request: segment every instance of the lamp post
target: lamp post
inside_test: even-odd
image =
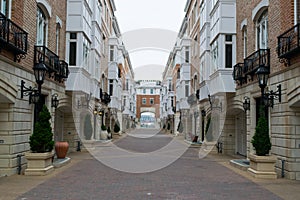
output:
[[[265,91],[264,91],[267,84],[269,75],[269,71],[265,65],[260,65],[256,72],[256,73],[258,80],[259,87],[261,88],[261,95],[262,103],[264,103],[264,101]]]
[[[274,99],[278,99],[279,102],[281,102],[281,86],[280,84],[276,87],[279,88],[275,92],[272,90],[268,92],[265,92],[265,88],[267,85],[268,80],[270,71],[269,70],[265,65],[260,65],[256,72],[256,73],[258,80],[259,87],[261,88],[261,95],[262,105],[273,108],[274,103]]]
[[[204,119],[206,115],[206,111],[205,110],[201,110],[202,122],[202,138],[201,139],[203,143],[204,139],[205,136],[204,135],[204,127],[205,129],[204,124],[205,120]]]
[[[59,104],[58,94],[56,93],[52,95],[51,102],[51,107],[57,108]]]
[[[243,107],[246,113],[247,110],[250,110],[250,98],[246,96],[244,98]]]
[[[36,64],[35,64],[33,68],[34,72],[34,77],[35,75],[36,82],[38,85],[38,91],[40,97],[41,95],[41,85],[42,85],[44,81],[45,75],[47,72],[48,71],[46,65],[45,67],[44,63],[40,62]]]

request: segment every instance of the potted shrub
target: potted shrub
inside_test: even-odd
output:
[[[102,123],[101,128],[100,139],[102,140],[106,140],[108,137],[107,129],[105,125],[103,124]]]
[[[248,169],[248,173],[249,171],[252,176],[259,178],[277,178],[277,176],[275,172],[275,168],[276,158],[277,157],[269,155],[269,151],[271,150],[271,143],[269,135],[269,130],[267,120],[262,112],[263,109],[261,109],[261,113],[256,127],[255,129],[255,133],[251,141],[252,144],[256,153],[254,154],[249,154],[250,163],[250,167]]]
[[[39,114],[38,119],[35,124],[33,133],[30,137],[30,142],[29,140],[30,148],[31,152],[25,152],[25,156],[27,160],[27,168],[25,171],[25,175],[44,175],[50,172],[54,169],[52,164],[52,160],[55,152],[52,152],[54,146],[53,135],[51,126],[50,122],[51,116],[47,107],[44,104]]]
[[[119,133],[120,129],[119,125],[116,123],[115,123],[114,127],[114,131],[115,133]]]

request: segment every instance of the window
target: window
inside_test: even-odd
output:
[[[198,80],[197,75],[195,75],[194,78],[194,80],[193,84],[194,82],[193,87],[194,91],[196,91],[198,87],[197,88]]]
[[[151,87],[150,92],[151,95],[152,93],[153,95],[154,91]]]
[[[125,108],[127,101],[127,97],[125,95],[123,98],[123,105]]]
[[[8,18],[12,17],[10,16],[11,14],[11,0],[0,0],[0,12],[6,16]]]
[[[146,94],[146,89],[143,89],[143,94]]]
[[[213,69],[216,70],[218,69],[218,45],[217,41],[213,43],[212,46],[212,59]]]
[[[129,87],[129,81],[130,80],[126,79],[126,85],[125,90],[128,91]]]
[[[177,72],[177,79],[180,79],[180,69],[178,69]]]
[[[89,59],[90,45],[89,41],[85,38],[83,38],[83,65],[87,70],[89,66],[89,65],[88,62],[89,64]]]
[[[295,25],[300,22],[300,1],[298,0],[296,0],[298,1],[294,3],[294,17],[295,15],[294,21],[294,25]]]
[[[146,104],[146,98],[142,98],[142,104]]]
[[[153,105],[154,103],[154,98],[150,98],[150,104]]]
[[[248,57],[247,56],[247,26],[244,26],[242,31],[243,37],[243,46],[244,52],[243,50],[244,54],[244,58]]]
[[[37,10],[37,37],[36,35],[37,41],[37,45],[42,45],[46,46],[47,40],[46,42],[47,34],[47,20],[45,15],[43,11],[38,7]]]
[[[110,52],[109,57],[110,55],[110,61],[114,61],[114,46],[112,45],[110,45]]]
[[[113,91],[114,81],[113,80],[109,80],[109,95],[112,96],[113,96]]]
[[[232,68],[232,53],[233,55],[232,50],[232,35],[226,35],[225,38],[225,68]]]
[[[59,55],[59,51],[60,37],[60,31],[61,27],[59,23],[57,23],[56,26],[56,54]]]
[[[185,47],[185,62],[188,63],[189,63],[190,58],[189,51],[189,47]]]
[[[76,65],[76,60],[77,56],[76,58],[77,52],[77,33],[70,33],[69,51],[69,65],[72,66]]]
[[[188,97],[189,95],[189,81],[185,81],[185,97]]]
[[[260,17],[258,18],[256,26],[256,30],[257,44],[257,49],[267,49],[268,47],[268,15],[267,11],[264,11]]]

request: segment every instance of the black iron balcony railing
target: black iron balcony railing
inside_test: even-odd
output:
[[[41,62],[47,67],[48,71],[49,78],[54,78],[54,80],[59,82],[63,82],[64,79],[68,78],[69,72],[68,65],[69,64],[62,60],[59,60],[59,56],[58,56],[53,52],[50,50],[45,46],[35,46],[34,49],[34,65]]]
[[[292,56],[296,53],[299,52],[300,48],[299,39],[300,39],[299,34],[299,28],[300,24],[297,24],[279,36],[278,37],[278,44],[277,51],[280,62],[285,62],[283,63],[289,64],[289,61]]]
[[[246,82],[246,78],[243,72],[244,68],[243,70],[244,66],[244,63],[237,63],[237,64],[233,66],[233,78],[236,82],[237,84],[241,85]]]
[[[59,69],[59,57],[53,52],[45,46],[35,46],[34,49],[34,64],[41,62],[46,65],[50,78],[53,74],[54,73],[58,73]]]
[[[270,72],[270,50],[268,49],[259,49],[244,59],[244,63],[237,63],[237,64],[233,66],[233,78],[236,82],[238,85],[242,85],[246,83],[248,82],[246,81],[253,81],[254,76],[259,66],[264,65]]]
[[[244,67],[243,71],[244,75],[249,76],[253,81],[253,77],[259,66],[263,65],[269,69],[270,67],[270,50],[268,49],[259,49],[246,58],[244,60]]]
[[[67,79],[69,74],[68,63],[67,64],[64,60],[60,60],[59,63],[59,65],[57,73],[55,73],[55,80],[59,82],[63,82],[64,79]]]
[[[26,32],[21,28],[1,13],[0,14],[0,51],[2,47],[13,52],[15,61],[20,61],[20,59],[25,58],[25,54],[27,53],[28,41],[28,33]]]

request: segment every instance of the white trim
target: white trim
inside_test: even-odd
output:
[[[42,4],[45,8],[47,12],[47,13],[49,16],[50,19],[52,13],[52,9],[49,3],[45,0],[38,0],[36,1],[38,4]]]
[[[60,25],[61,29],[62,28],[62,24],[63,24],[61,19],[57,16],[56,17],[56,23]]]
[[[245,18],[241,23],[240,30],[243,30],[244,26],[247,26],[247,18]]]
[[[268,7],[269,5],[269,0],[262,0],[252,11],[252,20],[254,21],[257,16],[261,10],[262,9],[265,7]]]

